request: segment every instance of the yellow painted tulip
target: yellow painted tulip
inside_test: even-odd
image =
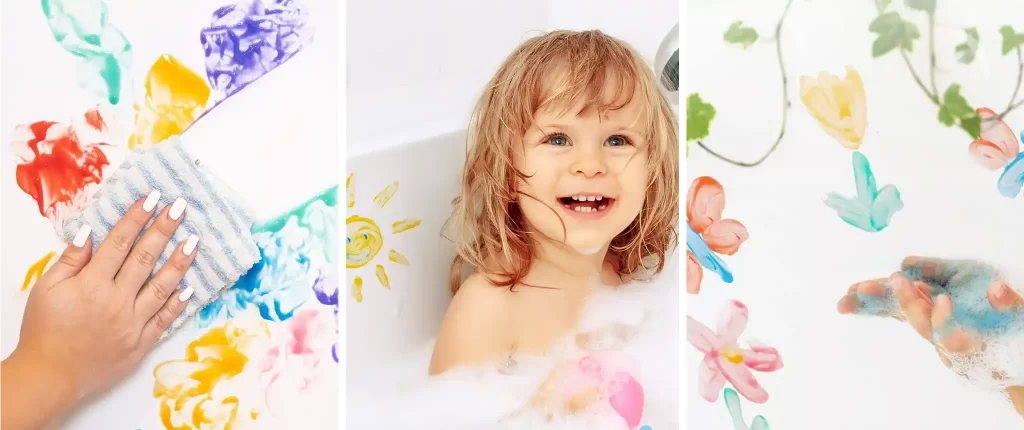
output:
[[[811,114],[828,133],[834,137],[845,147],[852,150],[860,149],[867,125],[866,95],[861,77],[853,68],[848,66],[846,76],[843,80],[837,76],[822,72],[817,77],[803,76],[800,81],[800,98]]]

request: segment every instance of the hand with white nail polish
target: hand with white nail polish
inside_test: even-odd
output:
[[[890,277],[859,282],[849,287],[837,306],[840,314],[868,314],[891,317],[909,324],[918,335],[934,345],[941,360],[948,367],[952,367],[951,355],[970,356],[986,350],[983,330],[998,330],[1002,321],[1004,326],[1017,326],[1024,318],[1024,300],[994,267],[977,261],[917,257],[913,256],[903,259],[900,272],[893,273]],[[1024,418],[1024,386],[1007,386],[1007,395],[1018,411]],[[959,321],[954,318],[954,306],[968,306],[959,314],[967,317],[975,315],[982,321]],[[951,296],[960,298],[960,304],[955,304]]]
[[[172,255],[161,268],[155,265],[182,221],[186,203],[180,199],[159,213],[153,213],[161,194],[154,190],[147,198],[136,202],[111,230],[93,255],[90,226],[84,226],[56,262],[34,285],[27,301],[17,348],[2,364],[2,414],[0,428],[25,429],[43,428],[58,415],[86,397],[110,386],[135,368],[144,355],[152,349],[157,339],[184,309],[192,292],[191,288],[179,291],[178,286],[197,254],[198,238],[194,235],[177,245]],[[140,238],[140,233],[155,215],[155,220]]]

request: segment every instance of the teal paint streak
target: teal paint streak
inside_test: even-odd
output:
[[[854,151],[852,162],[857,193],[853,198],[846,197],[834,192],[829,193],[824,202],[829,207],[836,211],[840,218],[849,225],[868,232],[879,232],[888,226],[894,214],[904,208],[899,191],[893,184],[886,185],[879,189],[867,158],[858,151]]]
[[[733,423],[734,430],[770,430],[770,427],[766,419],[760,415],[755,416],[752,421],[750,426],[748,427],[744,419],[739,397],[737,392],[731,388],[724,388],[723,398]]]
[[[80,84],[115,106],[122,98],[123,92],[130,87],[130,68],[132,56],[132,46],[122,32],[108,22],[108,8],[105,0],[41,0],[41,5],[49,27],[55,39],[66,50],[80,59]]]
[[[338,193],[338,185],[335,185],[287,212],[275,218],[258,223],[252,229],[253,233],[281,231],[290,219],[294,219],[298,226],[308,231],[316,242],[323,245],[326,261],[332,263],[337,261],[337,251],[333,244],[337,243]]]

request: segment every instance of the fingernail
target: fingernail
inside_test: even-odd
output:
[[[159,201],[161,194],[159,190],[154,189],[148,196],[144,202],[142,207],[144,211],[148,212],[152,212],[152,211],[156,206]]]
[[[186,241],[182,249],[183,253],[187,256],[190,256],[196,247],[199,239],[197,235],[191,235]]]
[[[188,203],[182,198],[178,198],[172,205],[168,213],[169,217],[173,220],[178,220],[183,213]]]
[[[1009,292],[1009,288],[1007,284],[1001,283],[996,289],[994,293],[994,299],[1001,300],[1005,298]]]
[[[187,287],[186,289],[181,292],[178,296],[178,299],[180,302],[184,302],[188,300],[192,295],[194,291],[195,290],[191,287]]]
[[[88,225],[82,225],[73,240],[72,244],[75,246],[80,248],[83,247],[89,238],[91,231],[91,227]]]

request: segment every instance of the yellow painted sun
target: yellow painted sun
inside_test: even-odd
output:
[[[370,217],[353,214],[346,219],[347,240],[346,245],[346,268],[350,270],[362,268],[371,264],[385,247],[385,238],[377,223]],[[384,187],[373,199],[374,206],[382,210],[397,192],[400,183],[396,181]],[[401,219],[392,223],[390,235],[395,235],[412,229],[418,226],[421,221],[413,219]],[[346,181],[346,207],[352,209],[355,205],[354,173],[349,175]],[[364,282],[362,276],[356,275],[352,283],[351,294],[356,302],[362,302],[363,297],[362,290]],[[377,263],[374,270],[375,275],[380,284],[387,289],[391,288],[388,275],[383,264]],[[387,259],[394,263],[407,266],[411,263],[405,256],[393,249],[388,249],[387,254]]]

